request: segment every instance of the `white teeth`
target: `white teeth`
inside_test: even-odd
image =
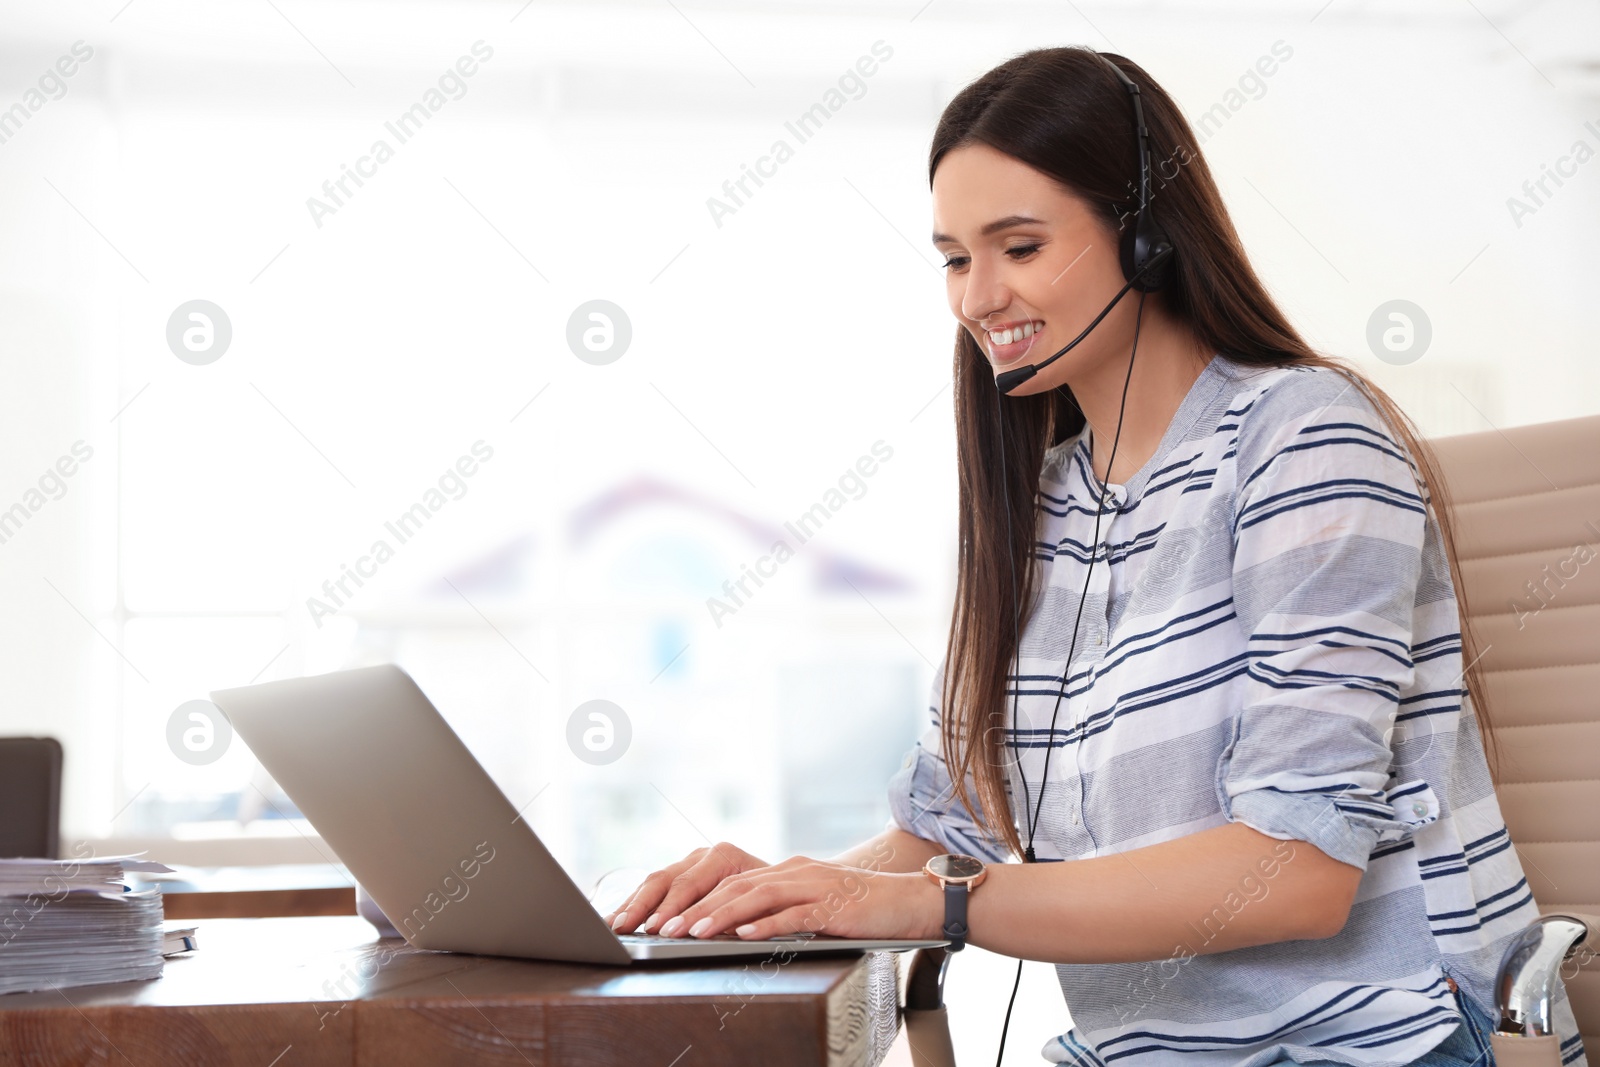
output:
[[[989,335],[993,343],[998,346],[1011,344],[1029,337],[1042,328],[1042,322],[1032,321],[1020,327],[999,331],[989,331]]]

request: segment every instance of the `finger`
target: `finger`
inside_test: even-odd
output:
[[[604,917],[604,921],[614,930],[636,927],[647,906],[664,894],[666,885],[671,876],[671,869],[653,872],[615,909]]]
[[[691,932],[700,921],[720,908],[726,907],[736,898],[772,881],[793,885],[815,881],[817,862],[804,857],[792,857],[776,864],[734,871],[726,876],[713,888],[681,913],[681,922],[663,923],[660,931],[666,936],[700,936]],[[713,933],[725,928],[720,926]]]
[[[647,933],[661,932],[667,936],[676,936],[678,930],[685,926],[680,922],[672,931],[666,927],[680,917],[682,912],[699,901],[727,877],[739,871],[726,847],[703,850],[699,860],[671,879],[663,896],[654,906],[642,929]]]
[[[618,915],[626,911],[631,903],[641,894],[650,878],[662,872],[651,872],[642,879],[625,895],[621,897],[618,905],[603,915],[603,919],[609,924]]]
[[[630,893],[623,897],[621,903],[601,916],[609,927],[618,915],[625,912],[629,903],[636,897],[643,885],[642,880]]]
[[[685,924],[677,933],[699,939],[714,936],[745,922],[771,914],[805,898],[815,890],[788,877],[757,872],[741,874],[725,880],[714,893],[685,911],[681,917]]]
[[[680,913],[661,923],[660,932],[666,936],[691,936],[690,931],[693,926],[717,907],[724,906],[736,897],[751,890],[760,878],[770,877],[773,873],[770,867],[756,872],[733,872],[720,879],[714,886],[684,907]]]
[[[619,906],[603,916],[603,921],[615,932],[627,932],[638,926],[639,917],[645,911],[642,902],[649,897],[648,878]]]
[[[773,914],[737,925],[733,930],[736,935],[745,940],[761,940],[774,937],[791,936],[798,933],[827,933],[827,923],[832,917],[822,903],[808,902],[791,906]]]
[[[639,926],[646,916],[656,909],[669,891],[673,880],[700,860],[707,850],[697,849],[682,860],[650,874],[620,907],[606,917],[606,922],[614,931],[631,930]]]

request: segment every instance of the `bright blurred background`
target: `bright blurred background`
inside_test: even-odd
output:
[[[952,599],[956,511],[949,364],[954,329],[930,232],[926,149],[941,108],[967,81],[1026,48],[1077,42],[1130,55],[1184,105],[1258,269],[1313,344],[1356,360],[1433,435],[1544,421],[1600,411],[1593,333],[1600,138],[1600,10],[1576,0],[1005,2],[370,2],[0,2],[0,562],[1,734],[50,734],[67,746],[64,835],[192,864],[317,862],[315,835],[239,742],[187,759],[170,728],[179,706],[217,688],[391,660],[408,669],[581,885],[620,865],[656,867],[712,840],[731,839],[761,856],[830,855],[885,824],[884,785],[922,723]],[[1010,965],[972,951],[951,972],[959,1053],[992,1057]],[[1050,968],[1030,967],[1007,1060],[1026,1064],[1069,1021]],[[1398,298],[1420,307],[1432,329],[1428,351],[1411,363],[1380,359],[1367,340],[1373,311]],[[177,358],[168,321],[196,299],[222,309],[232,337],[211,363]],[[591,699],[620,707],[629,739],[599,763],[568,743],[572,715]],[[780,564],[760,563],[789,524],[811,515],[806,542]],[[613,331],[609,362],[579,357],[587,328]],[[46,476],[77,449],[73,475]]]

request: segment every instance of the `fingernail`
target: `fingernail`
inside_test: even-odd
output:
[[[676,936],[679,930],[683,927],[684,921],[682,916],[676,916],[667,921],[660,931],[661,935],[669,937]]]
[[[752,923],[742,925],[736,928],[735,933],[741,937],[747,937],[753,934],[756,930],[756,925]]]
[[[628,916],[626,912],[619,912],[615,917],[610,927],[614,931],[621,929],[624,925]]]
[[[652,913],[643,924],[643,928],[646,933],[653,932],[652,928],[660,919],[660,913],[658,911]]]
[[[689,932],[690,936],[698,937],[706,931],[711,925],[711,918],[707,916],[696,922]]]

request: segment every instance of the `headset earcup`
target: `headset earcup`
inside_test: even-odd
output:
[[[1133,220],[1125,221],[1121,229],[1119,247],[1120,264],[1125,281],[1132,279],[1137,271],[1137,251],[1136,247],[1137,237],[1137,215]],[[1135,284],[1136,289],[1142,286]]]
[[[1162,246],[1170,246],[1170,241],[1151,210],[1140,211],[1133,224],[1124,226],[1120,243],[1120,259],[1125,280],[1131,280],[1131,288],[1141,292],[1151,292],[1162,288],[1170,277],[1173,257],[1169,256],[1160,264],[1133,280],[1141,265],[1152,259]]]

